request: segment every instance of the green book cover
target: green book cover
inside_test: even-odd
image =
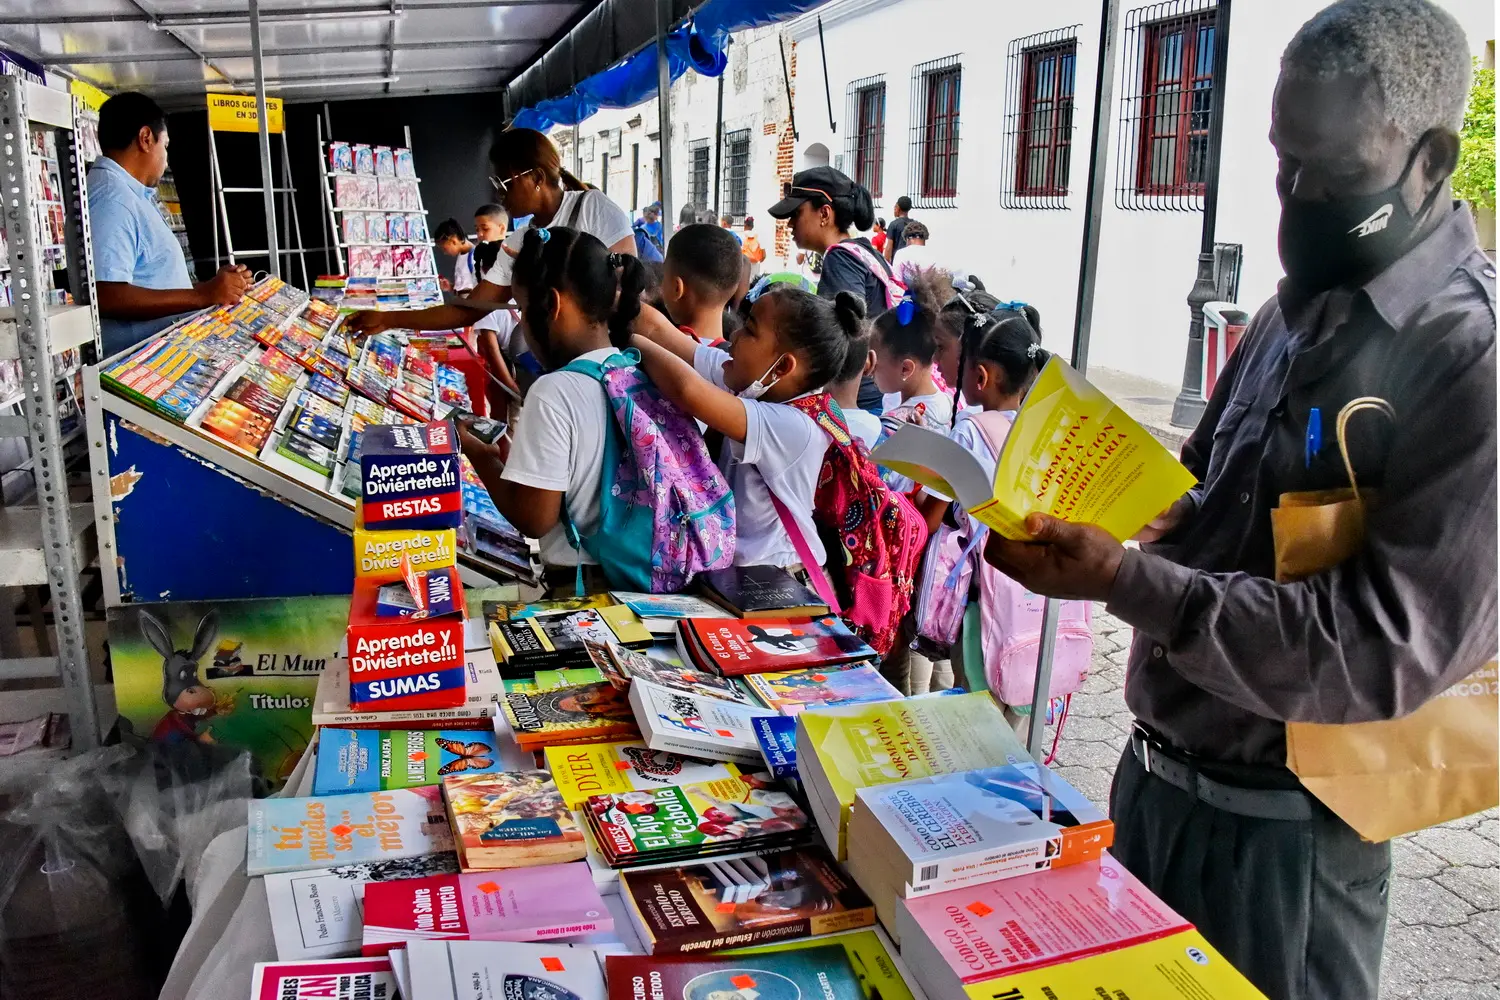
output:
[[[359,792],[384,791],[440,784],[444,777],[452,774],[497,772],[502,767],[494,732],[473,731],[400,730],[394,731],[324,728],[320,732],[313,795],[334,795]]]

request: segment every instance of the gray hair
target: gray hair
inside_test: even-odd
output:
[[[1282,54],[1281,70],[1284,77],[1326,79],[1344,75],[1371,78],[1379,87],[1390,122],[1410,141],[1431,129],[1442,127],[1457,133],[1462,128],[1472,69],[1468,39],[1455,17],[1428,0],[1339,0],[1316,14],[1300,28]]]

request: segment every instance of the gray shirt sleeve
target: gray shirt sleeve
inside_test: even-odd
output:
[[[1166,648],[1169,666],[1189,682],[1248,711],[1273,720],[1348,724],[1403,716],[1496,656],[1496,370],[1493,316],[1476,313],[1455,322],[1490,325],[1472,338],[1473,351],[1434,350],[1422,359],[1422,390],[1408,398],[1392,440],[1381,497],[1366,515],[1366,543],[1354,559],[1303,581],[1283,584],[1244,573],[1212,573],[1184,567],[1152,553],[1127,551],[1108,608]]]

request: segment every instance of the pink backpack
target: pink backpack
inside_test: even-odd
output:
[[[850,435],[840,407],[826,392],[794,399],[788,403],[810,416],[832,440],[824,459],[814,497],[813,520],[827,553],[827,571],[818,566],[789,511],[773,493],[772,501],[820,598],[884,658],[892,649],[910,605],[928,532],[925,522],[908,498],[887,488],[862,441]]]
[[[621,589],[670,594],[682,590],[698,572],[732,566],[736,528],[733,493],[709,454],[695,421],[662,396],[638,366],[639,354],[632,349],[612,355],[602,362],[576,360],[561,369],[589,375],[601,383],[614,419],[612,432],[605,435],[601,495],[601,524],[597,534],[581,539],[570,521],[566,521],[571,541],[595,557],[610,583]],[[582,595],[582,573],[579,569],[577,588]]]
[[[1033,700],[1045,598],[1030,592],[981,558],[975,560],[979,574],[983,649],[986,677],[990,691],[1002,703],[1013,706],[1029,706]],[[1094,638],[1091,626],[1092,603],[1085,601],[1061,601],[1060,606],[1049,698],[1058,698],[1079,691],[1087,677],[1093,654]],[[996,455],[1005,441],[981,420],[975,423]]]
[[[916,630],[921,650],[930,657],[947,658],[957,638],[969,597],[974,566],[983,557],[978,548],[987,531],[981,526],[970,536],[970,531],[944,523],[932,537],[923,566],[917,606]],[[999,411],[989,411],[965,418],[974,422],[993,457],[999,455],[994,442],[1003,442],[1010,431],[1011,419]]]
[[[887,309],[893,308],[901,299],[906,291],[905,285],[897,279],[883,258],[873,253],[869,248],[854,240],[847,240],[836,244],[828,250],[830,254],[840,249],[856,257],[883,284],[886,300],[885,305]]]

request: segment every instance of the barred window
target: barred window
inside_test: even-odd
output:
[[[843,162],[852,179],[868,188],[873,198],[878,200],[883,194],[884,137],[886,86],[883,77],[869,77],[850,83],[846,93],[846,149]]]
[[[1071,148],[1074,129],[1074,99],[1077,47],[1077,24],[1066,28],[1013,40],[1007,48],[1006,133],[1003,144],[1002,203],[1003,207],[1064,209],[1069,188]]]
[[[1122,208],[1188,211],[1201,209],[1209,162],[1209,126],[1215,93],[1213,77],[1217,8],[1210,0],[1172,0],[1128,12],[1126,24],[1124,82],[1128,89],[1121,104],[1121,129],[1117,157],[1116,205]]]
[[[961,68],[959,56],[955,55],[914,67],[912,77],[912,101],[909,172],[914,206],[930,208],[952,207],[957,193],[960,128],[960,98]]]
[[[724,137],[723,213],[739,218],[747,214],[750,130],[744,129],[726,133]]]
[[[690,160],[689,169],[688,200],[696,209],[701,210],[708,205],[708,196],[710,160],[709,139],[698,139],[691,143],[689,153]]]

